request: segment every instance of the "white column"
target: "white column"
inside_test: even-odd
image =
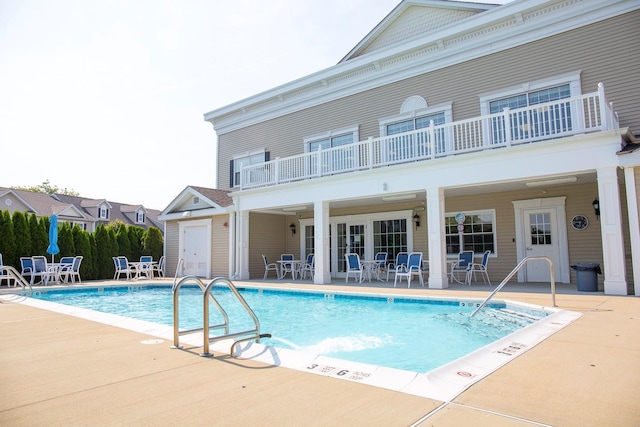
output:
[[[329,245],[329,201],[316,201],[314,204],[314,249],[315,263],[314,284],[331,284]]]
[[[249,269],[249,211],[244,210],[240,210],[237,215],[238,219],[237,234],[237,251],[238,255],[236,259],[237,265],[237,271],[236,278],[239,280],[247,280],[250,278]]]
[[[598,188],[600,211],[600,219],[602,240],[604,285],[604,294],[627,295],[627,290],[624,246],[623,241],[622,222],[620,198],[616,166],[597,169]]]
[[[232,210],[229,214],[228,224],[229,228],[229,237],[228,235],[229,243],[229,249],[228,272],[228,277],[234,278],[236,274],[236,254],[237,256],[236,247],[236,212]]]
[[[634,292],[636,296],[640,296],[640,224],[636,183],[635,182],[635,173],[633,167],[624,167],[627,203],[630,237],[633,274]]]
[[[429,267],[429,288],[443,289],[449,286],[447,271],[445,239],[445,213],[444,188],[427,188],[426,195],[428,235]]]

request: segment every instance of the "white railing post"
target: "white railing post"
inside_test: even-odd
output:
[[[274,164],[274,175],[275,173],[274,180],[275,184],[279,184],[280,178],[279,180],[280,174],[280,158],[278,157],[276,157]]]
[[[374,152],[373,141],[373,137],[369,136],[371,137],[368,137],[368,157],[369,169],[372,169],[374,165]]]
[[[429,144],[427,144],[427,147],[429,147],[431,152],[430,158],[435,158],[436,151],[437,151],[436,147],[435,130],[434,126],[435,126],[434,120],[430,120],[429,127]]]
[[[510,146],[512,141],[511,134],[512,134],[511,129],[510,112],[510,108],[506,106],[503,110],[504,118],[504,130],[505,134],[504,137],[505,141],[505,145],[508,147]]]
[[[316,170],[317,168],[316,174],[318,177],[322,176],[322,170],[321,172],[322,166],[322,147],[320,146],[317,151],[317,157]]]
[[[600,110],[599,114],[601,122],[600,125],[601,130],[604,131],[608,130],[609,123],[608,122],[608,111],[604,91],[604,86],[601,81],[598,85],[598,105]]]

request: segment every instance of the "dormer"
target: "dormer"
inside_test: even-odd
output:
[[[92,215],[93,215],[100,221],[108,221],[111,217],[111,213],[112,205],[108,201],[103,199],[104,200],[83,200],[80,205],[85,209]]]

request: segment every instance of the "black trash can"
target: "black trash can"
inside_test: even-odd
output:
[[[598,291],[597,278],[597,274],[601,274],[600,264],[595,263],[578,263],[570,267],[576,271],[577,289],[578,291],[589,292],[594,292]]]

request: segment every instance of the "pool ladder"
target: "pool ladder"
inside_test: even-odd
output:
[[[548,262],[550,271],[550,278],[552,301],[553,307],[556,307],[556,297],[555,276],[553,262],[550,258],[542,256],[536,257],[532,256],[530,257],[526,257],[520,261],[512,271],[480,305],[472,312],[471,317],[472,317],[490,301],[496,293],[500,291],[505,284],[529,261],[538,261],[540,260]]]
[[[203,351],[199,356],[206,357],[211,357],[212,355],[209,350],[209,343],[226,339],[238,338],[231,345],[229,354],[233,357],[236,344],[253,340],[259,342],[260,338],[270,338],[272,334],[264,334],[260,333],[260,326],[258,318],[234,285],[230,280],[220,277],[213,279],[205,286],[201,279],[195,276],[187,276],[174,283],[172,290],[173,298],[173,327],[174,343],[172,348],[182,348],[179,343],[179,336],[191,333],[203,331]],[[203,292],[203,327],[194,329],[180,331],[179,326],[179,292],[181,287],[186,283],[195,282]],[[211,290],[216,285],[226,285],[231,291],[252,319],[254,324],[254,328],[247,330],[236,332],[229,332],[229,318],[227,313],[212,293]],[[223,318],[223,322],[215,325],[209,325],[209,302],[213,303]],[[208,332],[215,329],[224,329],[224,334],[211,337]]]
[[[14,267],[7,265],[0,265],[0,280],[13,280],[17,286],[18,284],[27,292],[28,296],[32,296],[32,289],[31,285]],[[6,285],[8,286],[9,281]]]

